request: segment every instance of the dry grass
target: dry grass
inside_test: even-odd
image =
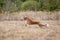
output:
[[[42,11],[44,12],[40,11],[36,12],[32,11],[28,11],[24,12],[20,12],[12,13],[0,14],[0,20],[17,20],[15,21],[20,20],[25,16],[29,17],[36,20],[56,20],[57,18],[60,19],[60,11],[58,12],[50,12]]]
[[[0,40],[60,40],[60,26],[59,28],[60,25],[57,24],[56,21],[46,21],[46,22],[50,24],[51,25],[47,28],[39,28],[41,27],[34,25],[36,26],[32,25],[27,27],[23,25],[25,25],[23,21],[23,23],[20,21],[1,21],[0,24]],[[44,21],[44,22],[45,22],[45,21]]]
[[[27,11],[29,12],[20,12],[17,14],[18,13],[14,14],[15,13],[8,15],[7,14],[3,15],[1,13],[0,18],[1,16],[0,20],[6,20],[6,21],[1,21],[0,22],[0,40],[60,40],[60,21],[56,21],[46,20],[44,20],[50,18],[48,16],[50,15],[48,13],[50,12],[36,12],[38,13],[34,12],[30,11],[32,12]],[[36,25],[32,25],[28,26],[30,25],[26,26],[25,25],[24,21],[21,21],[21,18],[22,20],[24,16],[27,16],[31,18],[36,20],[41,21],[44,23],[48,23],[49,25],[47,29],[46,27],[40,28],[40,27]],[[12,21],[7,21],[8,20],[10,20]],[[44,14],[43,15],[43,13],[44,13]],[[47,16],[47,14],[48,14],[48,15]],[[51,14],[51,16],[52,16],[52,15]],[[54,16],[53,17],[54,19]],[[15,20],[16,20],[16,21],[15,22]]]

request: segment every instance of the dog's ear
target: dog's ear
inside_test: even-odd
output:
[[[26,16],[22,17],[24,18],[28,17]]]

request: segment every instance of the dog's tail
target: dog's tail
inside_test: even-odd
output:
[[[44,26],[49,27],[49,24],[40,24],[39,22],[39,27],[40,27]]]
[[[49,24],[45,24],[46,27],[49,27]]]
[[[45,26],[47,25],[43,24],[39,23],[39,25],[38,23],[39,27]]]

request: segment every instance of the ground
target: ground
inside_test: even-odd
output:
[[[60,40],[60,24],[59,26],[60,20],[57,24],[57,21],[44,21],[42,22],[47,22],[49,25],[49,27],[45,28],[47,27],[42,28],[36,25],[26,26],[28,27],[25,26],[24,21],[1,21],[0,24],[0,40]]]
[[[4,15],[0,14],[0,40],[60,40],[60,20],[55,20],[56,18],[56,14],[53,14],[55,13],[59,13],[60,15],[60,12],[56,12],[52,13],[50,16],[50,12],[31,12],[33,11],[29,12],[30,11],[26,12],[21,12],[9,14],[4,14],[6,15],[2,14]],[[40,21],[43,23],[49,24],[49,26],[48,27],[44,27],[42,28],[37,25],[31,25],[25,26],[25,23],[23,19],[24,16],[26,16],[32,19]],[[59,16],[58,18],[60,18]],[[51,20],[50,21],[50,19],[51,19]]]

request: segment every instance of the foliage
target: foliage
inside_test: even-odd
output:
[[[36,11],[34,10],[39,10],[39,6],[38,2],[34,1],[28,1],[24,2],[21,6],[22,10],[31,10]]]
[[[4,4],[5,6],[4,0],[0,0],[0,12],[1,14],[4,9],[3,8]]]
[[[11,11],[9,12],[15,11],[19,11],[24,10],[22,11],[27,10],[35,10],[33,11],[38,10],[44,10],[49,11],[60,10],[60,0],[0,0],[0,12],[5,11]]]
[[[19,9],[17,10],[21,10],[21,4],[22,4],[24,0],[17,0],[15,1],[16,7]]]
[[[28,1],[35,1],[39,2],[39,0],[25,0]]]

